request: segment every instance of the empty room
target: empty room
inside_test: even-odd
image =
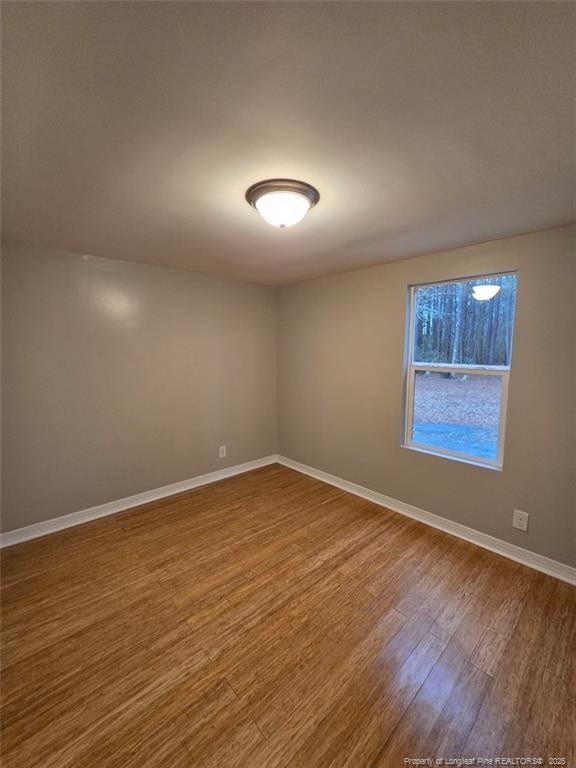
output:
[[[403,768],[407,766],[576,766],[576,4],[567,2],[377,2],[5,0],[2,4],[2,295],[1,755],[4,768]]]

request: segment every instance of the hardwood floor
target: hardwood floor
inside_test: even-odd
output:
[[[303,768],[316,767],[385,768],[405,765],[404,758],[481,757],[563,757],[571,767],[576,759],[576,589],[568,585],[276,464],[174,497],[3,551],[3,751],[5,768],[191,768]]]

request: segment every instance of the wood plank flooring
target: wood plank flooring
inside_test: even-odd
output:
[[[3,680],[2,752],[5,768],[329,768],[385,768],[405,765],[404,758],[523,757],[564,758],[568,766],[576,766],[576,588],[536,572],[279,465],[274,465],[3,551]]]

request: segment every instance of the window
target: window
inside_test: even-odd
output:
[[[510,367],[517,280],[516,274],[510,273],[411,287],[405,400],[406,404],[404,446],[486,466],[502,467],[507,396]]]

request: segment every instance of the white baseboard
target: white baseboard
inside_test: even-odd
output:
[[[509,543],[497,538],[377,492],[282,456],[278,456],[277,461],[281,464],[387,508],[453,535],[563,581],[576,585],[576,568]]]
[[[566,582],[576,585],[576,568],[551,559],[419,508],[280,455],[272,455],[213,472],[59,517],[43,522],[0,534],[0,547],[6,547],[40,537],[122,511],[237,475],[267,465],[278,463],[406,516],[412,518]]]
[[[259,459],[236,465],[148,491],[62,516],[43,522],[0,534],[0,547],[6,547],[40,537],[122,511],[228,478],[254,469],[278,462],[278,458],[275,454]]]

